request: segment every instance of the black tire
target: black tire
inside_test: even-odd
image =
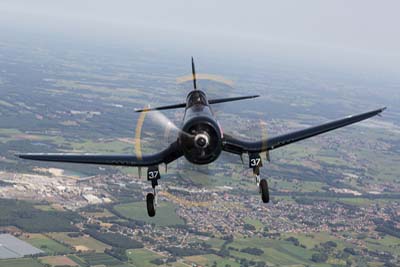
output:
[[[155,210],[154,201],[155,203],[154,198],[154,194],[150,193],[148,193],[146,197],[147,209],[148,214],[150,217],[154,217],[156,212]]]
[[[264,179],[263,178],[260,182],[259,187],[260,185],[260,190],[262,201],[265,203],[269,203],[270,198],[269,197],[269,190],[267,181]]]

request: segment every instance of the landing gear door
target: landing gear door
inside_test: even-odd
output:
[[[263,166],[262,163],[261,156],[258,154],[249,154],[249,168],[254,168],[252,169],[258,168]]]
[[[149,168],[148,166],[147,175],[147,180],[156,180],[160,179],[160,174],[158,166],[150,166]]]

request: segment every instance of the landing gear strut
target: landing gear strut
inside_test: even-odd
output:
[[[153,166],[148,168],[147,173],[147,178],[149,182],[150,180],[152,185],[153,191],[153,193],[148,193],[146,197],[147,210],[148,214],[150,217],[154,217],[156,213],[157,199],[157,193],[156,188],[158,185],[158,179],[160,179],[161,178],[158,166]]]
[[[261,195],[261,198],[264,203],[268,203],[270,199],[269,198],[269,189],[268,184],[266,179],[261,179],[260,176],[260,167],[263,167],[261,158],[259,154],[249,154],[249,168],[253,168],[253,173],[255,176],[255,181]]]

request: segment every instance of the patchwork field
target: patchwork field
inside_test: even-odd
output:
[[[216,266],[225,266],[238,267],[241,265],[240,264],[231,259],[223,258],[213,254],[207,254],[205,255],[193,256],[185,257],[184,259],[188,264],[192,264],[194,263],[198,265],[205,266],[212,266],[216,264]]]
[[[78,264],[69,258],[65,256],[50,256],[48,257],[44,257],[40,258],[40,261],[44,264],[48,264],[52,266],[78,266]]]
[[[151,267],[163,266],[180,267],[186,267],[191,266],[186,263],[178,262],[173,262],[169,263],[166,265],[158,265],[151,263],[152,260],[159,259],[164,259],[164,257],[156,253],[146,249],[131,249],[126,251],[129,260],[127,261],[132,265],[130,266]]]
[[[97,254],[93,254],[81,255],[80,257],[91,266],[101,265],[105,265],[107,266],[111,265],[113,266],[122,264],[122,262],[106,254],[100,253],[95,253]]]
[[[105,248],[109,248],[111,247],[87,235],[85,235],[77,237],[72,237],[68,236],[68,233],[63,233],[59,232],[61,233],[50,233],[49,235],[53,238],[61,243],[65,243],[69,245],[75,249],[77,251],[87,251],[104,252]]]
[[[129,259],[129,262],[136,266],[151,267],[153,267],[158,266],[149,262],[156,259],[162,259],[163,257],[149,250],[145,249],[131,249],[126,252]]]
[[[299,246],[295,246],[291,242],[278,240],[274,240],[267,238],[245,238],[241,239],[235,239],[232,243],[228,243],[226,246],[230,254],[230,258],[225,258],[223,259],[215,255],[210,256],[206,255],[191,257],[188,259],[198,264],[205,264],[206,259],[208,264],[212,258],[211,265],[214,261],[219,262],[229,259],[235,263],[234,258],[239,259],[245,259],[248,261],[264,262],[270,265],[277,266],[290,266],[298,264],[316,266],[320,266],[311,261],[312,251],[306,249]],[[254,248],[261,249],[263,253],[260,255],[255,255],[244,252],[242,250],[247,248]],[[213,248],[220,248],[220,243],[213,238],[206,242],[213,246]],[[225,264],[229,264],[235,266],[230,263],[226,263],[218,266],[225,266]]]
[[[85,267],[89,265],[82,259],[76,255],[70,254],[72,255],[68,255],[67,257],[78,264],[81,267]]]
[[[5,198],[0,204],[0,225],[14,225],[18,229],[9,229],[13,233],[31,233],[23,239],[47,253],[46,257],[0,260],[0,267],[44,267],[45,263],[53,266],[108,267],[154,267],[167,257],[148,250],[156,247],[166,255],[172,254],[178,261],[167,266],[187,267],[193,264],[209,267],[263,266],[284,267],[366,266],[375,267],[398,265],[400,244],[397,212],[399,208],[400,139],[398,79],[386,79],[367,77],[367,73],[344,69],[342,74],[337,70],[303,62],[287,64],[276,55],[271,59],[265,53],[266,65],[261,63],[254,67],[244,66],[242,60],[232,58],[231,64],[212,67],[215,71],[220,67],[236,84],[224,85],[198,78],[199,85],[211,98],[238,95],[251,88],[252,93],[262,95],[253,102],[245,101],[224,105],[216,105],[214,110],[226,133],[249,140],[268,137],[302,128],[381,105],[389,106],[384,116],[270,152],[272,161],[268,163],[263,155],[262,177],[269,179],[272,200],[266,211],[250,199],[258,197],[251,169],[247,169],[248,155],[244,155],[244,165],[238,155],[223,153],[218,160],[207,166],[195,167],[184,159],[168,166],[170,173],[163,175],[163,186],[214,189],[218,186],[232,186],[226,194],[199,195],[164,190],[162,195],[171,201],[160,201],[156,217],[148,218],[141,185],[124,181],[138,176],[138,168],[48,163],[20,160],[14,154],[29,152],[77,152],[121,154],[135,153],[135,130],[139,117],[132,109],[148,104],[155,106],[181,102],[192,85],[190,80],[178,85],[175,78],[191,70],[181,68],[180,54],[163,57],[156,48],[147,50],[130,44],[127,50],[117,42],[93,44],[60,38],[29,38],[25,30],[17,35],[13,29],[8,37],[6,31],[0,45],[1,76],[0,81],[0,125],[7,128],[0,128],[0,169],[6,173],[0,180],[0,188]],[[18,185],[12,182],[13,174],[38,173],[45,175],[83,177],[99,175],[99,183],[91,180],[82,181],[79,186],[92,187],[101,195],[110,196],[117,203],[75,211],[82,196],[70,197],[69,190],[61,190],[56,182],[49,188],[29,188],[30,179]],[[166,137],[163,127],[147,116],[141,134],[142,154],[149,154],[165,147],[175,136]],[[27,190],[57,203],[16,201],[20,196],[28,195]],[[162,113],[175,123],[180,122],[184,109]],[[334,188],[360,191],[362,197],[331,192]],[[105,253],[108,243],[115,247],[115,258]],[[215,59],[204,57],[202,65],[215,65]],[[67,235],[75,231],[90,233],[91,236]],[[129,261],[121,262],[116,257],[124,258],[126,247]],[[190,252],[181,255],[179,249],[188,247]],[[135,221],[143,221],[157,226],[143,225]],[[176,213],[178,206],[182,208],[181,218]],[[178,248],[174,253],[163,249]],[[209,77],[224,82],[220,77]],[[180,227],[187,221],[189,227]],[[316,254],[326,258],[315,259]]]
[[[113,214],[106,209],[105,209],[101,212],[86,212],[87,215],[93,217],[97,218],[110,217],[114,216],[114,214]]]
[[[0,260],[0,267],[43,267],[45,266],[40,263],[39,263],[37,259],[29,258],[23,258],[19,259],[14,259]]]
[[[157,209],[157,213],[155,217],[149,217],[147,213],[146,207],[146,203],[142,202],[136,202],[120,204],[113,207],[115,210],[125,217],[136,220],[143,221],[149,223],[153,223],[159,226],[167,226],[171,225],[184,224],[184,221],[175,214],[176,207],[173,203],[160,201]]]
[[[49,238],[42,234],[26,234],[22,239],[34,246],[44,251],[49,255],[66,254],[73,252],[72,249],[68,248],[68,247]]]

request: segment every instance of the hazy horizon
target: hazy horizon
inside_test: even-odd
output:
[[[384,4],[370,1],[334,2],[304,1],[295,4],[285,1],[277,3],[270,1],[256,1],[251,4],[241,4],[225,1],[204,1],[200,2],[175,0],[166,2],[151,1],[147,3],[127,1],[110,2],[106,1],[24,1],[1,1],[0,6],[0,20],[2,27],[9,30],[20,29],[52,35],[65,34],[70,38],[78,38],[96,36],[100,39],[108,38],[116,43],[153,42],[153,48],[169,47],[181,50],[220,54],[222,50],[227,55],[250,57],[279,54],[295,59],[337,63],[362,65],[366,67],[381,68],[395,73],[400,66],[400,30],[397,26],[400,22],[396,11],[400,6],[399,2],[391,1]]]

